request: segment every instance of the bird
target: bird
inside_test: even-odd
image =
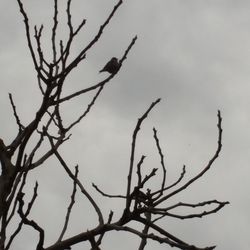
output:
[[[99,71],[99,73],[103,72],[107,72],[111,74],[113,74],[117,72],[120,66],[120,63],[119,63],[117,58],[116,57],[112,57],[110,61],[105,65],[103,69]]]

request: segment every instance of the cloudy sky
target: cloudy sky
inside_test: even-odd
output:
[[[203,168],[216,150],[217,136],[217,110],[221,109],[223,120],[223,148],[220,156],[206,176],[176,198],[177,201],[196,202],[215,198],[222,201],[227,200],[231,203],[218,213],[205,218],[186,221],[165,219],[161,224],[170,232],[190,243],[200,246],[217,245],[217,250],[249,250],[250,202],[249,191],[250,157],[250,2],[245,0],[154,0],[127,0],[120,8],[103,34],[102,38],[89,53],[86,60],[71,75],[65,88],[65,94],[89,86],[106,77],[105,73],[101,74],[97,73],[112,56],[120,57],[134,36],[138,34],[138,39],[119,73],[105,89],[88,118],[74,129],[72,138],[62,150],[66,160],[72,167],[79,163],[81,180],[102,206],[106,214],[113,208],[118,219],[122,201],[110,201],[101,197],[92,190],[91,184],[93,181],[109,193],[124,193],[128,168],[131,137],[137,119],[158,96],[163,100],[152,112],[141,129],[136,159],[142,154],[147,154],[145,169],[152,167],[160,167],[159,160],[153,139],[152,126],[157,128],[165,155],[168,174],[167,179],[170,183],[178,177],[183,164],[187,165],[187,176],[191,177]],[[16,1],[1,0],[0,5],[0,73],[1,89],[0,96],[1,136],[7,142],[11,140],[17,131],[8,98],[9,91],[13,94],[22,121],[27,124],[34,115],[41,99],[35,78],[35,74],[27,47],[22,19]],[[30,178],[30,188],[34,185],[35,179],[39,181],[39,197],[32,215],[49,231],[46,239],[47,245],[58,237],[70,195],[72,184],[66,178],[59,164],[53,159],[41,170],[34,171]],[[87,19],[86,25],[75,42],[72,57],[89,42],[112,9],[116,1],[84,0],[74,0],[72,9],[73,21],[76,25],[83,18]],[[41,23],[45,25],[43,42],[46,56],[50,56],[50,36],[53,7],[52,1],[24,0],[32,25]],[[90,210],[88,203],[79,194],[68,235],[80,232],[95,225],[95,215],[84,212]],[[139,240],[126,234],[115,233],[115,237],[109,236],[104,241],[103,249],[136,249]],[[77,99],[65,106],[64,121],[69,122],[80,114],[90,97],[86,96]],[[36,236],[27,229],[16,241],[13,249],[34,249],[33,240]],[[58,38],[64,38],[67,31],[63,17],[65,9],[65,1],[61,1],[61,24]],[[167,248],[154,243],[147,248],[159,250]],[[88,249],[88,246],[81,245],[72,249]],[[25,238],[28,246],[23,247]],[[120,241],[127,242],[121,246]]]

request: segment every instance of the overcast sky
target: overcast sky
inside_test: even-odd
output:
[[[216,150],[217,136],[217,110],[221,109],[223,120],[223,146],[221,154],[208,174],[178,197],[176,201],[193,202],[214,199],[231,202],[224,209],[203,219],[184,221],[166,219],[161,223],[170,232],[190,243],[199,246],[217,245],[217,250],[247,250],[250,246],[249,230],[250,224],[250,198],[249,194],[250,154],[250,2],[245,0],[153,0],[126,0],[120,8],[103,34],[102,38],[88,54],[86,59],[70,77],[65,88],[65,94],[95,83],[107,75],[97,73],[112,56],[120,57],[132,39],[137,33],[138,39],[119,73],[107,86],[89,116],[73,130],[73,137],[62,150],[67,161],[72,166],[79,164],[81,178],[87,189],[93,191],[90,183],[95,182],[107,192],[116,193],[124,193],[128,168],[131,137],[137,119],[158,96],[163,100],[152,112],[142,127],[136,157],[137,161],[143,153],[147,155],[145,169],[160,166],[153,138],[152,126],[157,127],[165,157],[168,174],[167,179],[170,183],[177,178],[183,164],[187,165],[187,176],[191,177],[203,168]],[[17,130],[8,99],[8,92],[12,93],[22,120],[26,124],[32,119],[41,100],[31,60],[27,46],[23,22],[16,1],[1,0],[0,5],[0,79],[1,83],[0,102],[1,126],[0,136],[7,142],[11,141]],[[42,170],[36,170],[30,178],[32,188],[35,180],[39,180],[39,196],[32,215],[50,232],[45,241],[48,245],[58,237],[73,183],[67,181],[59,164],[52,159]],[[74,24],[78,24],[83,17],[88,21],[74,44],[73,55],[89,42],[112,9],[116,1],[86,0],[74,0],[72,10]],[[52,1],[24,0],[32,25],[44,23],[44,46],[47,55],[51,55],[49,44],[53,6]],[[79,194],[68,236],[96,225],[94,214],[85,216],[79,221],[85,210],[89,211],[90,207],[85,199]],[[107,236],[102,249],[116,250],[136,249],[139,240],[126,234],[116,233],[115,237]],[[76,99],[65,107],[64,120],[68,122],[81,113],[88,98],[84,96]],[[32,238],[37,235],[28,230],[15,242],[15,250],[34,249]],[[92,192],[99,203],[102,204],[106,216],[111,208],[119,215],[119,208],[123,205],[122,201],[109,201]],[[67,30],[62,21],[58,38],[64,38]],[[146,249],[169,249],[154,243]],[[90,249],[81,245],[72,249]],[[63,12],[66,5],[61,4]],[[46,207],[40,208],[44,202]]]

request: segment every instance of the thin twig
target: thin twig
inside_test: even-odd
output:
[[[164,188],[163,191],[165,191],[169,189],[170,189],[175,186],[179,183],[180,183],[183,178],[184,178],[186,171],[186,166],[184,165],[182,169],[182,171],[178,179],[172,184]],[[154,196],[162,192],[162,189],[159,190],[154,192],[150,195]],[[157,197],[152,200],[156,200],[158,197],[157,195]]]
[[[20,232],[23,225],[23,221],[21,220],[16,229],[12,234],[9,239],[8,243],[6,245],[6,250],[8,250],[13,241],[18,234]],[[7,221],[7,226],[15,214],[15,211],[18,204],[18,199],[16,198],[14,202],[13,208],[11,213]],[[24,173],[18,193],[18,194],[22,193],[23,188],[26,182],[27,173],[28,172]],[[27,217],[28,215],[27,210],[25,214]]]
[[[129,171],[127,179],[128,180],[127,187],[127,191],[126,198],[127,196],[126,205],[126,209],[130,209],[129,208],[131,202],[131,199],[129,198],[131,193],[131,187],[132,175],[134,164],[135,149],[137,137],[137,135],[140,129],[140,127],[142,123],[147,117],[150,112],[154,107],[156,104],[160,102],[160,99],[157,99],[157,100],[153,102],[144,114],[139,118],[133,133],[132,139],[131,150],[130,158]]]
[[[13,111],[16,121],[17,124],[19,128],[19,133],[21,133],[24,128],[24,127],[21,123],[18,115],[16,109],[16,107],[13,100],[12,95],[13,94],[9,93],[9,97]]]
[[[98,32],[96,35],[91,41],[79,54],[68,66],[65,70],[66,71],[64,74],[66,73],[67,75],[83,58],[83,57],[90,48],[92,48],[93,45],[97,43],[102,34],[104,29],[108,24],[112,18],[119,7],[123,2],[124,1],[120,0],[114,7],[112,11],[106,20],[100,27]]]
[[[53,58],[53,62],[55,65],[57,56],[56,41],[56,34],[58,22],[58,17],[57,19],[58,13],[58,0],[54,0],[54,13],[53,22],[52,35],[51,40],[52,44]]]
[[[17,0],[17,1],[19,5],[20,11],[23,16],[24,20],[25,28],[26,32],[26,36],[28,44],[29,49],[31,54],[32,59],[36,70],[39,75],[40,78],[45,82],[46,82],[46,78],[42,75],[39,69],[39,68],[35,54],[31,40],[30,32],[29,21],[28,17],[24,9],[23,4],[21,1],[22,0]]]
[[[154,128],[153,127],[154,137],[158,151],[158,152],[160,156],[162,169],[163,171],[163,178],[161,188],[161,192],[159,193],[160,197],[163,193],[164,187],[165,189],[166,173],[166,169],[164,161],[164,156],[162,152],[159,140],[157,134],[157,130]]]
[[[68,131],[82,120],[90,111],[92,107],[95,103],[95,102],[102,91],[103,90],[103,86],[101,86],[98,90],[96,94],[94,96],[90,103],[88,105],[86,109],[82,115],[80,116],[79,117],[76,121],[72,122],[65,130],[66,131]]]
[[[218,125],[217,123],[218,131],[218,136],[217,149],[215,153],[203,170],[194,177],[187,182],[182,186],[169,194],[163,197],[154,203],[154,206],[156,206],[166,200],[178,193],[185,189],[194,182],[201,177],[209,170],[213,163],[218,157],[222,147],[222,129],[221,125],[222,121],[221,115],[219,110],[217,115],[218,119]]]
[[[222,209],[225,205],[229,204],[229,202],[228,201],[224,202],[222,202],[215,200],[211,200],[213,201],[207,201],[196,204],[182,203],[181,202],[177,204],[165,209],[161,209],[157,208],[149,209],[150,212],[154,214],[159,214],[163,215],[163,217],[167,216],[176,218],[181,219],[201,218],[208,215],[215,213]],[[177,207],[181,207],[184,206],[189,207],[193,207],[193,208],[207,205],[211,205],[209,204],[216,204],[217,206],[213,209],[206,211],[202,211],[204,212],[190,214],[184,215],[179,215],[174,213],[166,212]]]
[[[77,184],[75,180],[78,178],[78,174],[79,170],[78,171],[78,166],[76,166],[75,169],[75,179],[73,184],[73,188],[71,196],[71,200],[69,205],[67,211],[64,224],[63,228],[59,237],[57,241],[58,242],[60,242],[62,240],[65,233],[67,229],[69,221],[70,215],[72,211],[73,206],[75,202],[75,197],[77,189],[76,188]]]
[[[81,191],[86,197],[92,205],[94,208],[98,216],[100,225],[105,223],[104,222],[103,216],[100,209],[92,197],[86,190],[83,186],[79,179],[75,178],[74,174],[71,171],[64,160],[63,159],[57,150],[57,149],[54,144],[51,138],[49,137],[48,136],[53,152],[65,170],[70,178],[76,182],[79,187]]]
[[[93,183],[92,184],[92,185],[96,190],[98,192],[104,196],[110,198],[124,198],[125,200],[126,196],[120,195],[113,195],[107,194],[102,191],[98,188],[98,186]]]
[[[175,242],[178,241],[176,237],[175,240],[171,239],[172,238],[164,235],[169,233],[165,232],[162,234],[166,237],[161,237],[152,233],[148,234],[145,234],[139,231],[127,226],[122,226],[115,224],[111,224],[106,226],[109,228],[107,229],[119,231],[124,231],[129,232],[138,236],[143,239],[144,238],[150,239],[155,241],[161,244],[164,243],[169,245],[172,247],[176,247],[182,250],[212,250],[216,247],[214,246],[202,248],[199,248],[181,241],[182,242]],[[150,228],[153,224],[149,222],[149,223]],[[143,221],[147,221],[144,218]],[[154,227],[158,229],[158,227],[156,226]],[[147,224],[146,222],[144,223]]]
[[[141,167],[143,163],[145,158],[147,157],[143,155],[142,156],[140,160],[137,165],[137,175],[138,181],[137,186],[140,187],[141,187],[142,180],[141,171]]]
[[[61,103],[69,100],[75,97],[88,92],[92,91],[105,85],[117,74],[119,70],[118,71],[113,74],[112,74],[105,79],[98,83],[89,87],[76,92],[60,99],[61,100],[57,100],[51,103],[52,105],[56,105],[57,103]],[[135,36],[132,40],[128,47],[124,53],[124,54],[121,60],[120,61],[120,68],[125,59],[126,59],[129,52],[135,43],[137,39],[137,36]]]
[[[43,249],[44,239],[44,230],[33,220],[31,220],[27,219],[26,213],[23,212],[24,201],[23,200],[24,193],[19,193],[17,198],[19,203],[19,205],[18,212],[24,224],[26,224],[30,226],[36,230],[39,234],[39,238],[36,249],[39,250]],[[28,210],[29,212],[34,202],[37,195],[37,190],[38,184],[36,183],[34,190],[33,198],[32,199],[28,206]]]

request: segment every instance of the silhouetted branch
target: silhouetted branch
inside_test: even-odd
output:
[[[175,186],[179,183],[182,182],[180,181],[184,178],[186,171],[186,169],[185,164],[182,169],[182,171],[179,178],[178,177],[177,181],[170,185],[164,188],[163,190],[161,189],[152,193],[152,196],[155,196],[157,194],[162,193],[162,191],[166,191],[166,190],[170,189]],[[158,198],[156,196],[156,199],[154,198],[153,200],[156,200]]]
[[[178,193],[185,189],[194,182],[201,177],[209,170],[213,163],[218,157],[222,147],[222,142],[221,144],[222,138],[222,129],[221,125],[222,121],[221,115],[219,110],[217,115],[218,117],[218,125],[217,123],[218,131],[218,138],[217,149],[214,155],[210,160],[208,163],[201,172],[194,177],[185,184],[179,188],[167,195],[163,197],[154,203],[154,206],[156,206],[166,200]]]
[[[101,243],[106,232],[104,230],[103,233],[101,233],[97,241],[97,244],[98,246],[102,244]],[[111,210],[109,214],[109,215],[108,219],[107,224],[111,224],[112,219],[114,214],[112,210]]]
[[[54,0],[54,13],[53,22],[52,35],[51,40],[52,44],[53,58],[53,63],[55,64],[57,59],[57,55],[56,42],[56,32],[58,24],[58,0]]]
[[[18,184],[21,182],[19,189],[17,193],[21,193],[26,183],[27,172],[25,172],[21,175],[20,176],[20,182],[19,180]],[[7,225],[9,224],[14,215],[14,214],[18,201],[16,198],[11,212],[7,220]],[[12,200],[11,197],[8,200],[9,204],[10,204],[10,200]],[[13,191],[13,196],[15,195],[15,191],[14,193]],[[16,186],[15,190],[16,192],[17,187]],[[21,179],[22,177],[22,181]]]
[[[71,200],[67,210],[67,213],[65,219],[64,225],[61,233],[57,241],[58,242],[60,242],[62,240],[65,233],[66,232],[69,221],[70,215],[72,211],[73,206],[75,202],[75,197],[77,189],[76,188],[77,185],[76,180],[78,178],[78,174],[79,170],[78,171],[78,166],[76,166],[75,169],[75,174],[74,176],[75,180],[74,178],[73,188],[71,196]]]
[[[118,71],[113,74],[112,74],[102,81],[96,84],[89,87],[76,92],[60,99],[60,100],[55,101],[50,104],[54,105],[67,101],[75,97],[80,95],[102,87],[112,79],[119,71],[118,69]],[[130,44],[124,53],[124,54],[120,61],[120,69],[123,62],[127,57],[127,55],[137,39],[137,36],[135,36]]]
[[[181,249],[190,250],[211,250],[215,248],[215,246],[207,247],[203,248],[199,248],[189,244],[181,240],[168,232],[150,221],[141,217],[136,217],[135,220],[142,223],[143,225],[147,225],[154,230],[164,236],[167,237],[168,241],[168,244],[173,247],[176,247]],[[159,239],[158,242],[160,242]]]
[[[70,178],[76,182],[79,187],[81,191],[86,197],[92,205],[94,208],[97,214],[99,219],[99,223],[102,224],[104,223],[103,216],[100,209],[92,197],[86,190],[83,186],[81,182],[76,178],[69,168],[66,163],[58,152],[57,149],[54,144],[52,139],[49,136],[49,139],[53,152],[63,167]]]
[[[157,130],[154,128],[153,127],[154,137],[158,151],[158,152],[160,156],[162,169],[163,171],[163,178],[161,188],[161,192],[158,194],[161,195],[163,194],[164,187],[165,189],[166,174],[166,170],[164,160],[164,156],[161,149],[159,141],[157,134]]]
[[[112,11],[104,23],[100,26],[99,30],[95,36],[83,50],[73,59],[71,63],[70,62],[66,68],[59,74],[58,74],[52,78],[53,81],[64,76],[64,77],[68,75],[72,70],[73,69],[85,58],[85,55],[88,50],[93,47],[93,45],[97,43],[102,34],[104,29],[108,24],[112,18],[119,7],[123,2],[124,1],[120,0],[114,7]],[[71,34],[70,37],[68,41],[68,45],[66,47],[66,54],[70,47],[74,34],[74,32],[72,36]],[[76,34],[83,26],[85,22],[86,21],[82,21],[82,25],[81,23],[78,28]],[[61,57],[60,60],[62,59]]]
[[[132,175],[134,164],[134,160],[135,150],[137,135],[140,129],[140,127],[142,123],[147,117],[149,113],[154,107],[156,104],[160,102],[160,99],[157,99],[156,101],[152,103],[146,112],[139,118],[133,133],[132,140],[131,150],[130,159],[129,171],[127,179],[128,180],[127,187],[127,191],[126,198],[127,196],[126,205],[126,209],[130,209],[129,208],[131,202],[131,199],[129,198],[131,193],[131,187]]]
[[[119,7],[123,2],[124,1],[120,0],[114,7],[112,11],[104,23],[101,25],[97,34],[93,39],[79,54],[70,64],[67,68],[69,71],[73,68],[75,64],[78,64],[81,59],[92,46],[98,41],[101,36],[104,29],[108,24],[114,15],[116,11],[117,11]]]
[[[66,11],[67,15],[67,22],[69,30],[69,37],[66,46],[65,50],[62,50],[61,57],[59,60],[66,62],[70,52],[70,49],[73,39],[78,33],[82,28],[86,22],[86,21],[84,18],[82,21],[78,26],[76,30],[74,32],[74,29],[72,23],[71,13],[70,9],[71,5],[71,0],[68,0],[67,3],[67,7]],[[63,72],[64,68],[62,71]]]
[[[24,127],[21,123],[18,115],[16,109],[16,107],[13,100],[12,95],[13,94],[9,93],[9,97],[10,101],[13,111],[16,121],[17,124],[19,128],[19,133],[21,133],[24,128]]]
[[[164,234],[166,234],[173,237],[176,240],[171,239],[171,237],[161,237],[156,235],[152,233],[148,234],[145,234],[139,231],[127,226],[120,226],[116,224],[110,224],[112,225],[107,225],[108,228],[112,230],[120,231],[124,231],[129,232],[133,234],[138,236],[143,239],[150,239],[155,241],[161,244],[164,243],[169,245],[172,247],[176,247],[183,250],[211,250],[215,248],[215,246],[203,248],[199,248],[191,245],[189,245],[184,242],[183,242],[165,232],[164,231],[163,236],[167,236]],[[144,223],[142,224],[148,224],[145,222],[147,221],[143,219]],[[149,226],[154,225],[151,223],[149,223]],[[175,241],[180,241],[180,242],[175,243],[177,242]],[[158,228],[157,226],[154,227]]]
[[[218,212],[221,209],[226,205],[230,203],[228,202],[220,202],[216,200],[212,200],[214,201],[206,201],[201,203],[195,204],[181,203],[181,202],[176,205],[176,206],[174,204],[173,208],[175,207],[179,207],[183,206],[190,207],[196,207],[208,205],[213,204],[217,204],[217,206],[213,209],[212,209],[198,213],[189,214],[185,215],[180,215],[168,212],[166,211],[170,210],[170,208],[162,209],[158,209],[158,208],[150,210],[150,209],[148,210],[154,214],[161,214],[164,216],[175,217],[173,218],[183,219],[200,218],[207,215]]]
[[[60,136],[56,143],[55,142],[54,148],[49,150],[44,154],[37,160],[31,164],[27,164],[23,167],[26,169],[30,169],[29,170],[36,168],[42,164],[50,157],[54,154],[54,150],[58,148],[59,148],[59,147],[62,143],[68,139],[69,138],[64,139],[64,135],[63,135],[61,136]]]
[[[87,108],[81,116],[79,116],[79,118],[68,126],[65,130],[66,131],[68,131],[72,129],[72,127],[73,127],[81,121],[90,111],[92,107],[95,103],[95,102],[103,89],[103,86],[101,86],[98,90],[96,94],[94,96],[90,103],[88,104]]]
[[[157,168],[153,168],[150,173],[150,174],[145,176],[141,182],[140,188],[141,186],[141,189],[144,185],[151,177],[155,176],[158,169]]]
[[[45,76],[49,76],[49,73],[44,69],[43,64],[44,62],[46,66],[49,67],[49,65],[45,59],[44,58],[41,45],[41,38],[43,29],[43,25],[41,25],[38,31],[36,25],[34,28],[35,33],[34,38],[35,36],[37,46],[37,50],[39,57],[39,66],[40,70],[41,70],[47,75]],[[38,78],[40,81],[40,78],[38,74]]]
[[[40,78],[45,82],[46,82],[46,78],[42,75],[39,69],[39,68],[35,54],[31,40],[30,32],[29,21],[28,17],[24,9],[23,4],[21,1],[22,0],[17,0],[17,1],[19,5],[20,11],[23,16],[24,20],[25,28],[26,32],[26,36],[28,44],[29,49],[31,54],[32,59],[36,70],[39,75]]]
[[[102,191],[98,188],[98,186],[93,183],[92,184],[92,185],[96,190],[97,191],[104,196],[110,198],[124,198],[125,200],[126,196],[120,195],[113,195],[107,194]]]
[[[12,243],[15,238],[21,230],[24,223],[23,224],[23,220],[21,220],[16,229],[12,234],[9,239],[8,243],[6,245],[6,250],[8,250]],[[18,204],[18,199],[16,198],[14,202],[14,203],[11,214],[10,214],[8,219],[7,222],[7,226],[15,214],[16,208]],[[17,198],[19,194],[22,193],[24,185],[25,185],[26,181],[27,173],[24,173],[23,177],[18,193]],[[31,206],[30,209],[26,211],[25,215],[28,216],[29,213],[31,209]],[[33,197],[37,197],[35,196],[33,195]],[[31,203],[32,205],[32,202]]]
[[[101,250],[98,245],[98,244],[95,239],[94,237],[90,237],[89,242],[90,240],[91,246],[91,250]]]
[[[19,193],[17,198],[19,203],[19,205],[18,212],[21,218],[23,223],[28,225],[35,229],[39,234],[39,240],[37,244],[37,250],[41,250],[43,249],[44,239],[44,230],[33,220],[29,220],[27,217],[26,213],[23,212],[24,200],[23,202],[24,193]],[[37,194],[37,189],[38,185],[36,182],[36,185],[34,189],[34,193],[31,201],[29,204],[27,211],[27,215],[29,213],[28,211],[30,210],[36,198]]]
[[[73,38],[73,30],[72,21],[70,8],[71,6],[71,0],[68,0],[67,3],[67,10],[66,8],[67,18],[68,22],[67,22],[69,29],[69,41],[72,36]]]
[[[155,222],[167,216],[176,218],[181,219],[202,218],[200,217],[206,216],[210,214],[218,212],[221,209],[226,205],[230,203],[228,202],[221,202],[216,200],[212,200],[210,201],[206,201],[195,204],[185,203],[180,202],[174,205],[170,206],[166,208],[153,208],[151,207],[147,208],[147,211],[153,214],[157,215],[161,215],[153,220],[153,222]],[[207,211],[205,211],[198,213],[191,213],[184,215],[180,215],[173,213],[167,212],[170,210],[174,209],[178,207],[193,207],[191,208],[202,207],[207,205],[211,205],[212,204],[216,204],[216,207]]]
[[[147,242],[147,238],[149,237],[141,237],[141,240],[138,250],[144,250],[144,247],[145,249]],[[145,224],[142,232],[144,235],[148,235],[148,234],[150,227],[148,224],[146,226]],[[151,221],[151,214],[146,212],[145,215],[147,219],[147,220]]]
[[[137,186],[140,187],[142,186],[142,178],[141,171],[141,167],[143,163],[145,158],[147,157],[143,155],[142,156],[140,160],[137,165],[137,173],[138,181]]]

